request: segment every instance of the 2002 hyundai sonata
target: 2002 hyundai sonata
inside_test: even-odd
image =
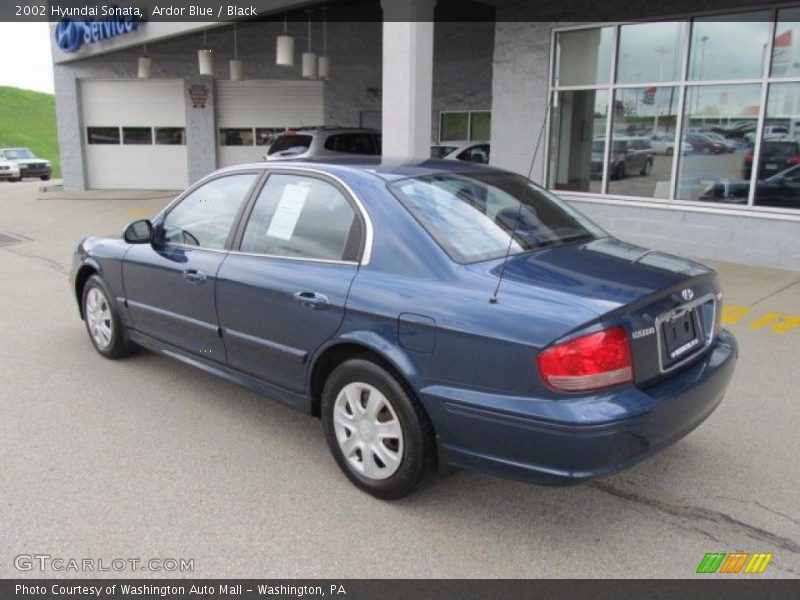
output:
[[[168,355],[320,417],[330,449],[342,470],[359,487],[380,498],[398,498],[410,492],[430,465],[478,470],[538,483],[566,483],[611,473],[645,458],[691,431],[719,405],[732,374],[737,354],[735,339],[720,326],[721,295],[715,271],[695,262],[620,242],[525,177],[487,167],[442,160],[397,164],[347,160],[319,163],[302,161],[238,166],[218,171],[188,189],[151,221],[134,221],[120,237],[86,238],[76,250],[71,282],[92,343],[103,357],[121,358],[137,345]]]

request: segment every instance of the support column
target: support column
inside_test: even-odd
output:
[[[184,79],[188,173],[189,185],[217,169],[217,158],[214,80],[210,77],[195,75]]]
[[[435,0],[382,0],[384,20],[383,27],[382,133],[383,156],[427,158],[430,154],[431,132],[434,11]]]

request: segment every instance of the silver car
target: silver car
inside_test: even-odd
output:
[[[270,160],[308,158],[332,156],[367,155],[381,155],[381,135],[379,131],[371,129],[357,128],[324,127],[302,128],[288,131],[277,137],[268,150],[265,159]]]

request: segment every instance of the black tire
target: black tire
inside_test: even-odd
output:
[[[321,415],[327,443],[338,465],[354,485],[379,499],[388,500],[397,499],[410,494],[435,463],[435,439],[433,429],[424,409],[411,390],[391,368],[366,359],[352,359],[341,364],[329,375],[324,387],[321,400]],[[334,412],[338,396],[345,386],[354,383],[363,383],[374,387],[386,398],[396,415],[402,430],[402,456],[399,466],[392,475],[384,479],[374,479],[356,471],[344,454],[338,440],[334,422]]]
[[[647,176],[650,171],[652,167],[652,162],[651,160],[647,160],[644,164],[644,165],[641,171],[640,170],[640,175],[645,176]]]
[[[126,340],[122,324],[113,302],[113,297],[103,280],[97,275],[93,275],[86,281],[81,295],[84,320],[91,343],[100,355],[110,359],[118,359],[129,355],[133,350],[133,345]],[[87,299],[90,293],[94,289],[98,290],[102,296],[110,314],[110,327],[111,331],[110,342],[105,346],[98,343],[93,335],[87,313]]]
[[[50,176],[48,175],[44,176],[42,176],[39,178],[43,181],[47,181],[50,180]]]
[[[10,178],[9,181],[14,182],[18,182],[22,181],[22,177],[18,177],[16,178]]]
[[[672,156],[673,154],[673,149],[672,147],[668,147],[666,150],[666,155],[668,156]]]

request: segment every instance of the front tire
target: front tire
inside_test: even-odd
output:
[[[408,387],[389,369],[365,359],[352,359],[338,366],[328,378],[323,390],[321,406],[323,426],[329,448],[341,470],[359,488],[380,499],[397,499],[407,495],[415,488],[433,462],[434,450],[433,430],[424,409]]]
[[[92,275],[87,281],[83,289],[82,298],[82,303],[84,319],[90,340],[99,354],[110,359],[118,359],[130,354],[131,349],[124,338],[123,328],[118,314],[111,299],[111,295],[102,279],[97,275]]]
[[[42,176],[39,178],[43,181],[47,181],[50,180],[50,176],[48,175],[44,176]]]

